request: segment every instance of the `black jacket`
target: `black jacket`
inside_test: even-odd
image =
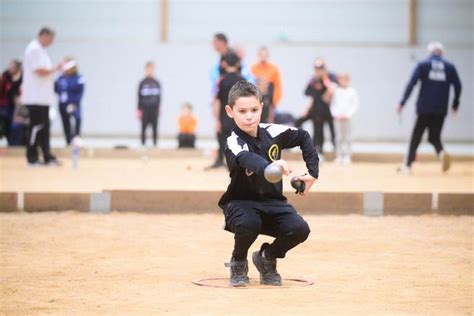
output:
[[[151,106],[159,107],[161,99],[161,88],[160,84],[156,79],[152,78],[145,78],[140,82],[138,92],[138,109],[142,109],[145,107],[153,107]]]
[[[317,179],[319,175],[319,159],[309,134],[304,130],[283,125],[273,124],[260,124],[258,132],[258,136],[254,138],[236,127],[227,139],[225,153],[227,162],[229,166],[231,181],[226,191],[219,201],[219,207],[224,208],[227,203],[233,200],[251,200],[255,201],[286,200],[282,192],[282,181],[274,184],[267,182],[264,177],[264,169],[273,161],[281,159],[281,151],[286,148],[300,147],[309,174]]]

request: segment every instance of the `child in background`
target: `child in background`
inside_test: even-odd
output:
[[[65,59],[63,67],[63,74],[55,81],[55,91],[58,95],[59,103],[59,108],[62,120],[66,144],[70,146],[72,139],[76,136],[80,136],[81,124],[81,101],[83,96],[85,81],[83,76],[78,73],[76,61],[72,58],[69,57]]]
[[[178,118],[179,133],[178,137],[178,141],[179,145],[178,148],[195,148],[195,138],[196,140],[195,132],[197,127],[198,121],[196,117],[192,111],[192,106],[189,102],[185,102],[182,106],[180,115]]]
[[[4,135],[9,146],[14,145],[18,145],[19,143],[15,141],[16,134],[18,134],[15,128],[14,115],[16,105],[20,95],[20,87],[22,83],[22,63],[18,60],[13,60],[8,64],[8,69],[1,74],[0,83],[0,140]]]
[[[219,146],[219,149],[217,157],[215,161],[212,165],[205,168],[205,170],[209,170],[219,168],[225,166],[224,157],[225,145],[227,137],[230,135],[235,124],[232,119],[228,117],[225,111],[225,108],[227,104],[229,92],[233,85],[239,81],[244,80],[240,73],[240,59],[234,52],[230,52],[223,57],[223,66],[225,70],[225,73],[220,81],[218,85],[218,90],[214,104],[214,116],[216,123],[216,134]]]
[[[162,88],[159,81],[155,77],[155,64],[150,61],[145,64],[145,78],[140,82],[138,90],[138,103],[137,116],[141,121],[142,125],[141,132],[141,142],[144,147],[146,144],[146,130],[151,124],[152,130],[152,136],[153,146],[156,147],[158,138],[158,119],[160,111],[160,107],[162,94]]]
[[[336,162],[342,164],[351,164],[351,119],[359,107],[359,102],[357,92],[354,88],[350,87],[350,77],[347,73],[343,73],[338,76],[338,86],[332,87],[333,93],[330,107],[332,115],[336,121],[336,133],[337,137],[336,146],[336,156],[337,154]]]

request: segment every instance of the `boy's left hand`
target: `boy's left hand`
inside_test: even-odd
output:
[[[305,184],[305,188],[304,192],[298,193],[301,195],[306,195],[311,187],[315,182],[317,179],[312,176],[308,174],[304,174],[306,175],[299,176],[298,175],[297,180],[300,180],[304,182]]]

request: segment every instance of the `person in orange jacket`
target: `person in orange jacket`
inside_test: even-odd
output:
[[[193,115],[192,106],[189,102],[185,102],[182,106],[180,115],[178,118],[179,133],[178,138],[178,144],[179,142],[178,148],[195,148],[196,131],[198,120],[194,114]]]
[[[280,72],[278,67],[274,64],[269,62],[269,51],[267,47],[263,46],[258,51],[258,62],[252,65],[251,68],[253,74],[258,82],[267,82],[271,86],[272,96],[272,104],[270,105],[268,119],[269,123],[273,121],[273,109],[277,106],[281,99],[282,93],[282,88]]]

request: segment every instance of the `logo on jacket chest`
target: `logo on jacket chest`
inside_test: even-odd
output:
[[[278,145],[277,144],[273,144],[268,150],[268,157],[272,162],[278,160],[280,155],[280,149]]]

